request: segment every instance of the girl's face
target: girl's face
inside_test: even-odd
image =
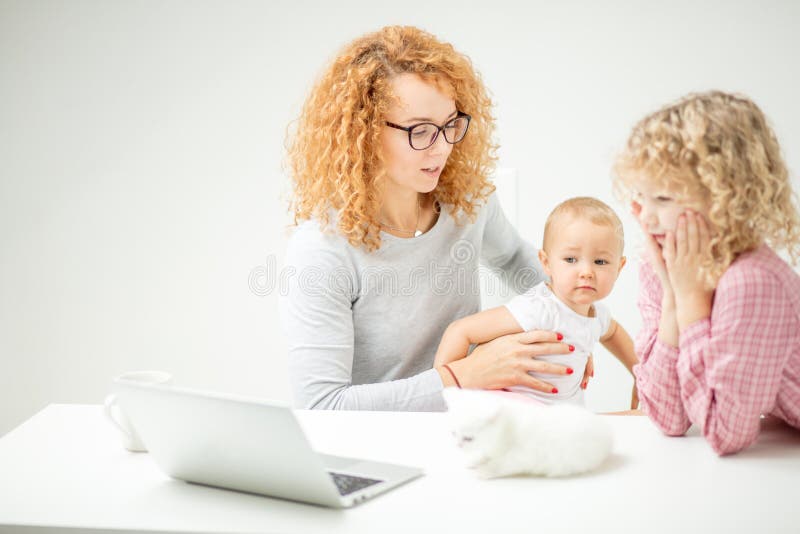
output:
[[[675,232],[679,216],[690,208],[690,203],[676,192],[662,185],[653,184],[642,178],[635,184],[633,201],[638,206],[634,208],[634,213],[637,217],[644,231],[653,236],[659,246],[663,246],[666,232]],[[637,209],[641,210],[636,214]]]
[[[444,135],[440,132],[433,145],[423,150],[414,150],[409,143],[408,132],[384,125],[385,131],[382,137],[382,146],[383,156],[390,183],[396,187],[410,192],[425,193],[432,191],[436,186],[453,146],[445,141]],[[416,75],[404,73],[397,76],[392,80],[392,88],[397,100],[387,113],[385,119],[400,126],[410,127],[423,122],[430,122],[441,126],[456,117],[457,112],[454,99],[442,92],[434,85],[427,83]]]

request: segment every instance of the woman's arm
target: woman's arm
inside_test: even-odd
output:
[[[470,345],[485,343],[504,335],[519,333],[523,330],[505,306],[500,306],[471,315],[455,321],[448,326],[439,345],[434,362],[434,368],[462,358],[466,356]]]

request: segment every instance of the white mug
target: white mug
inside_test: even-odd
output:
[[[146,452],[147,450],[139,436],[119,405],[116,394],[109,394],[105,400],[105,414],[108,418],[120,432],[122,440],[123,446],[127,449],[134,452]],[[137,371],[135,372],[129,372],[118,376],[115,380],[124,380],[155,384],[169,384],[172,380],[172,375],[166,372],[160,371]]]

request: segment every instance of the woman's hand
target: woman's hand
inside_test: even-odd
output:
[[[537,356],[552,354],[566,354],[575,349],[569,345],[558,341],[558,333],[534,330],[517,334],[506,335],[476,347],[468,357],[452,362],[448,364],[458,378],[460,385],[465,388],[480,389],[501,389],[513,386],[524,386],[547,393],[557,393],[553,385],[529,375],[529,371],[546,374],[563,375],[570,374],[575,371],[565,366],[537,360]]]
[[[714,288],[709,289],[700,271],[702,261],[709,247],[710,235],[708,225],[702,216],[692,211],[688,211],[679,217],[675,233],[667,232],[663,249],[663,257],[675,298],[676,316],[678,326],[681,330],[695,321],[710,316]]]

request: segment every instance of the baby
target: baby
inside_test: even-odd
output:
[[[446,366],[449,362],[466,357],[471,344],[485,343],[501,336],[532,330],[558,331],[573,350],[568,354],[540,356],[542,360],[564,365],[573,370],[572,374],[558,375],[529,373],[537,379],[553,384],[553,390],[544,392],[521,386],[507,389],[544,402],[562,401],[583,404],[584,371],[595,343],[599,340],[630,371],[637,360],[630,335],[611,318],[608,308],[596,302],[610,293],[627,259],[623,256],[624,240],[622,223],[612,209],[601,201],[587,197],[578,197],[564,201],[555,208],[546,221],[542,248],[539,252],[540,263],[551,281],[539,283],[524,294],[513,298],[508,304],[459,319],[447,327],[436,354],[434,366]],[[632,408],[638,404],[634,388]]]

